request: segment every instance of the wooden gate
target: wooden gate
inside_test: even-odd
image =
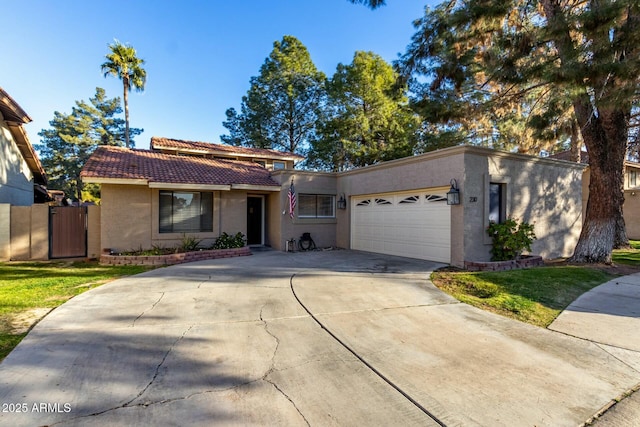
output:
[[[71,206],[61,207],[49,207],[49,258],[64,258],[87,257],[87,207],[75,207]]]

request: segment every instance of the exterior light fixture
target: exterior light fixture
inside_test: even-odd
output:
[[[453,179],[452,178],[450,182],[451,186],[450,190],[446,193],[447,199],[447,205],[459,205],[460,203],[460,192],[458,188],[457,181]]]
[[[346,209],[346,204],[347,204],[344,193],[339,197],[341,198],[337,201],[337,205],[338,209]]]

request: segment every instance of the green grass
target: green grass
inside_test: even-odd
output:
[[[38,308],[55,308],[74,296],[116,278],[128,275],[138,274],[151,268],[146,266],[102,266],[96,263],[0,263],[0,361],[25,337],[26,333],[14,334],[11,323],[16,317],[30,310]]]
[[[497,272],[457,272],[443,271],[433,273],[432,280],[435,285],[459,300],[479,308],[542,327],[548,326],[560,313],[566,307],[583,293],[615,277],[615,275],[597,268],[566,265]],[[614,265],[623,266],[640,269],[640,241],[632,240],[630,243],[631,249],[615,250],[612,255]]]
[[[574,266],[556,266],[498,272],[436,272],[432,274],[432,281],[438,287],[461,301],[480,308],[538,326],[546,327],[557,317],[562,310],[583,293],[613,278],[615,276],[598,269]]]
[[[614,263],[624,264],[629,266],[640,267],[640,241],[635,240],[631,240],[630,243],[631,249],[615,250],[612,255],[612,259]]]

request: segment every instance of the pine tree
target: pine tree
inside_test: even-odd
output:
[[[382,161],[413,155],[416,149],[418,124],[417,116],[409,109],[405,88],[397,85],[397,76],[392,67],[378,55],[371,52],[356,52],[350,65],[339,64],[335,73],[327,84],[328,101],[320,118],[316,137],[313,141],[307,164],[312,167],[337,171],[373,164]]]
[[[312,61],[307,49],[299,40],[292,36],[284,36],[282,40],[274,42],[272,51],[261,67],[259,75],[251,78],[247,95],[243,97],[240,114],[234,109],[227,110],[227,119],[223,124],[231,133],[220,137],[224,142],[232,144],[274,149],[296,153],[303,153],[314,131],[319,109],[324,97],[324,74],[318,71]]]
[[[41,144],[37,145],[43,166],[47,171],[49,188],[62,190],[77,200],[82,201],[83,186],[80,177],[80,171],[90,156],[98,145],[113,145],[120,146],[124,145],[125,135],[124,120],[115,116],[122,112],[119,98],[108,99],[104,89],[96,87],[96,93],[89,103],[82,101],[77,101],[70,114],[66,114],[56,111],[53,118],[49,123],[51,129],[44,129],[37,134],[41,137]],[[143,129],[131,128],[130,132],[132,137],[141,133]]]
[[[411,89],[420,96],[415,104],[424,111],[441,115],[445,122],[464,123],[460,118],[478,116],[469,113],[472,108],[489,109],[504,105],[532,105],[534,101],[542,107],[526,116],[526,123],[538,132],[548,131],[550,123],[557,127],[551,132],[585,144],[590,158],[590,194],[581,235],[573,256],[576,262],[611,262],[611,249],[628,244],[622,215],[623,195],[623,165],[627,146],[637,126],[640,58],[640,4],[635,0],[607,0],[576,2],[553,0],[495,2],[486,0],[453,0],[426,12],[424,17],[416,22],[416,34],[398,65],[404,76],[412,78]]]

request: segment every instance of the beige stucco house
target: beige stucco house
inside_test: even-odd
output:
[[[309,232],[318,247],[337,247],[431,260],[463,266],[465,261],[486,261],[490,259],[490,239],[485,230],[490,221],[512,217],[535,224],[537,238],[532,248],[534,253],[550,258],[570,255],[578,239],[582,223],[582,176],[585,166],[565,161],[514,154],[476,147],[455,147],[339,173],[314,172],[294,169],[295,164],[304,159],[290,153],[153,137],[150,151],[101,146],[82,171],[83,181],[102,184],[101,247],[116,251],[174,245],[186,234],[210,242],[223,232],[245,234],[250,245],[264,245],[284,251],[288,241]],[[453,185],[460,191],[460,204],[448,206],[446,195]],[[291,214],[288,193],[293,182],[297,202]]]
[[[46,175],[23,126],[32,121],[25,111],[11,98],[7,92],[0,88],[0,149],[1,153],[0,160],[0,204],[10,204],[16,206],[29,206],[40,199],[46,200]]]
[[[632,161],[626,160],[623,166],[623,185],[624,197],[623,214],[625,222],[627,235],[629,239],[640,240],[640,163]],[[588,166],[589,160],[588,152],[582,151],[580,157],[580,163],[586,166],[583,171],[582,181],[583,215],[586,210],[586,206],[589,195],[590,169]],[[572,159],[570,151],[563,151],[550,156],[555,159],[568,160]]]
[[[6,261],[10,259],[21,259],[18,254],[26,254],[27,259],[36,258],[46,257],[48,239],[47,216],[47,206],[42,204],[34,205],[34,203],[45,203],[49,198],[46,188],[47,178],[43,168],[24,128],[32,120],[14,99],[0,87],[0,261]]]
[[[636,240],[640,240],[640,163],[627,161],[624,166],[624,195],[625,199],[623,207],[623,212],[626,228],[628,238]]]

